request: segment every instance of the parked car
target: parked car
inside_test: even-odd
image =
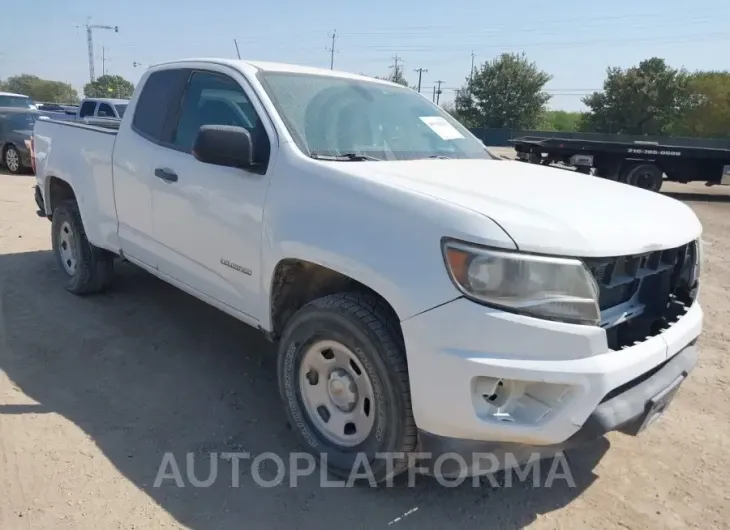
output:
[[[0,92],[0,107],[9,107],[35,110],[38,108],[30,97],[25,95],[7,92]]]
[[[36,102],[37,109],[41,111],[60,112],[66,112],[63,106],[57,103]]]
[[[19,107],[0,107],[0,162],[12,173],[19,173],[32,167],[30,147],[34,123],[41,115],[40,111]]]
[[[343,477],[367,463],[374,479],[383,480],[415,464],[414,452],[453,455],[430,470],[445,475],[491,471],[495,462],[475,459],[478,454],[526,459],[534,453],[544,457],[616,430],[635,436],[661,415],[698,359],[695,346],[704,318],[698,299],[701,224],[691,209],[677,200],[634,187],[553,168],[497,159],[450,115],[413,90],[381,80],[316,68],[218,59],[171,62],[151,68],[142,77],[117,130],[69,122],[37,121],[34,133],[37,173],[36,201],[41,215],[50,219],[51,240],[68,292],[84,294],[102,291],[112,282],[115,258],[119,256],[258,329],[278,345],[278,380],[286,414],[301,445],[318,457],[326,455],[329,470]]]

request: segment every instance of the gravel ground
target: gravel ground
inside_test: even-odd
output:
[[[32,195],[33,177],[0,175],[0,529],[188,528],[206,530],[236,528],[416,528],[420,530],[451,528],[598,528],[727,528],[730,520],[730,392],[728,309],[730,305],[730,196],[726,190],[707,189],[700,185],[668,185],[666,190],[695,209],[704,225],[706,246],[702,294],[706,317],[699,366],[681,390],[667,415],[639,438],[614,434],[567,456],[575,487],[557,479],[552,488],[533,488],[531,481],[508,488],[465,483],[455,488],[443,488],[433,479],[420,479],[415,488],[321,488],[318,475],[302,478],[297,488],[256,486],[250,465],[242,461],[234,488],[231,462],[219,461],[217,478],[209,488],[195,488],[185,476],[185,453],[197,454],[197,478],[205,478],[208,452],[245,451],[254,456],[271,451],[284,457],[297,446],[287,428],[276,385],[274,349],[259,333],[132,266],[120,266],[114,290],[100,296],[79,298],[64,292],[50,251],[49,222],[36,216]],[[176,487],[172,480],[153,486],[165,452],[172,452],[183,474],[185,488]],[[277,469],[264,465],[260,477],[272,479]]]

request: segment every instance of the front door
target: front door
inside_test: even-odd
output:
[[[271,138],[252,103],[251,91],[244,90],[245,80],[233,78],[221,72],[194,69],[189,79],[181,104],[176,126],[172,132],[170,149],[161,149],[162,155],[156,160],[155,177],[152,187],[152,202],[155,239],[158,245],[159,271],[255,319],[260,321],[261,251],[263,209],[270,168]],[[254,152],[261,162],[261,172],[254,172],[200,162],[190,153],[196,136],[202,125],[228,125],[244,127],[250,131],[254,146]]]

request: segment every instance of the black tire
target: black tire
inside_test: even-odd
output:
[[[24,169],[22,162],[20,153],[14,145],[10,144],[5,147],[3,154],[2,160],[3,164],[6,168],[11,174],[17,174],[21,173]],[[17,165],[13,167],[8,163],[8,159],[13,153],[17,160]]]
[[[287,324],[279,344],[278,365],[279,386],[288,418],[302,446],[318,459],[325,453],[328,472],[346,479],[352,471],[363,473],[363,466],[355,466],[358,453],[366,453],[375,482],[381,482],[406,470],[410,462],[409,455],[417,446],[417,431],[412,412],[405,350],[395,319],[378,299],[370,295],[355,292],[330,295],[310,302],[298,311]],[[357,357],[372,383],[374,399],[373,413],[375,417],[374,424],[367,438],[357,445],[350,447],[339,445],[326,438],[313,422],[305,407],[300,388],[300,372],[302,359],[309,346],[319,340],[334,340],[349,348]],[[383,458],[376,457],[376,453],[401,453],[390,464]]]
[[[661,188],[663,181],[663,173],[655,164],[646,163],[644,164],[637,164],[627,169],[622,180],[627,184],[651,191],[658,192]]]
[[[52,219],[52,246],[58,265],[67,278],[65,289],[72,293],[80,295],[97,293],[103,291],[110,285],[113,275],[113,254],[90,244],[86,236],[76,200],[67,200],[54,207]],[[69,273],[62,261],[61,252],[60,232],[64,226],[70,227],[75,243],[76,266],[73,274]]]

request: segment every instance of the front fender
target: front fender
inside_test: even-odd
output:
[[[378,184],[349,176],[331,175],[324,171],[298,176],[295,171],[282,172],[280,178],[273,179],[267,201],[262,247],[262,290],[266,303],[270,305],[272,280],[278,263],[284,259],[300,259],[323,266],[352,278],[372,289],[386,299],[402,321],[460,296],[446,270],[441,249],[441,239],[446,236],[470,240],[486,241],[503,248],[514,248],[514,243],[498,225],[485,216],[441,200],[411,191]],[[270,312],[263,306],[260,313],[271,327]]]

